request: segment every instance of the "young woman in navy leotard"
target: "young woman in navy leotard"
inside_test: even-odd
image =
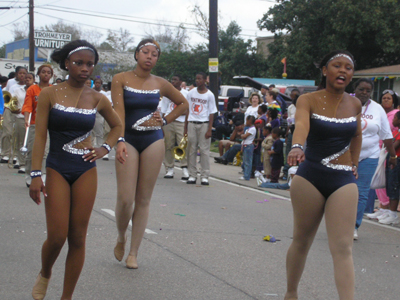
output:
[[[301,96],[297,100],[296,121],[292,149],[288,156],[289,165],[295,165],[300,162],[299,168],[292,182],[291,189],[291,194],[294,216],[294,226],[293,241],[288,251],[287,258],[287,292],[284,300],[298,299],[297,289],[305,264],[307,255],[317,231],[322,218],[325,214],[326,227],[329,245],[333,260],[336,285],[340,300],[349,300],[354,299],[354,271],[352,255],[353,232],[357,209],[358,193],[356,184],[358,160],[361,147],[361,124],[360,120],[361,104],[358,99],[344,92],[351,80],[354,72],[354,60],[351,54],[346,51],[335,51],[325,56],[320,65],[323,77],[319,91]],[[307,146],[305,154],[302,150],[307,138]]]
[[[188,105],[187,101],[178,90],[167,81],[150,73],[160,56],[161,50],[159,44],[151,39],[145,39],[138,44],[135,54],[137,64],[134,70],[115,75],[112,82],[112,99],[115,110],[121,118],[123,129],[123,133],[118,142],[116,156],[117,190],[116,218],[118,233],[117,243],[114,249],[114,254],[117,260],[121,261],[125,253],[125,245],[127,240],[126,231],[130,220],[132,220],[132,228],[130,249],[126,261],[126,267],[133,269],[137,269],[137,254],[147,223],[149,212],[149,206],[152,194],[161,166],[164,156],[164,144],[161,126],[171,122],[186,112]],[[165,96],[176,104],[176,108],[167,116],[162,119],[156,110],[161,96]]]
[[[85,86],[85,82],[92,72],[95,65],[98,61],[98,53],[92,45],[82,39],[67,44],[61,49],[54,52],[52,56],[53,61],[59,63],[61,68],[69,71],[69,78],[66,82],[44,89],[39,96],[36,123],[36,133],[33,150],[30,195],[37,204],[41,204],[40,191],[44,193],[47,230],[47,239],[42,246],[42,267],[31,294],[35,300],[44,299],[53,266],[66,240],[68,239],[68,253],[66,263],[63,292],[61,299],[72,299],[72,295],[84,263],[85,251],[85,242],[88,224],[96,195],[97,181],[96,160],[107,154],[116,143],[122,129],[119,117],[113,110],[109,101],[105,96]],[[90,133],[93,128],[97,111],[102,115],[112,128],[107,140],[100,148],[92,148]],[[42,181],[40,172],[48,130],[50,137],[50,148],[46,163],[47,174],[45,187]]]

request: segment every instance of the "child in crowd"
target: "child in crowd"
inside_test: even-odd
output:
[[[261,119],[257,119],[254,124],[256,128],[256,135],[253,142],[254,146],[253,159],[253,164],[252,172],[256,177],[256,173],[261,174],[260,171],[262,170],[261,155],[261,145],[264,139],[264,137],[262,133],[263,131],[263,122]]]
[[[275,108],[270,108],[268,109],[269,123],[272,128],[279,128],[280,126],[280,118],[278,116],[279,111]]]
[[[280,139],[280,128],[276,127],[277,128],[273,128],[271,134],[274,141],[272,148],[268,152],[271,157],[271,183],[278,183],[280,172],[284,162],[283,151],[283,143]]]
[[[272,137],[271,130],[272,132],[272,127],[268,126],[265,126],[263,130],[263,134],[265,138],[262,143],[262,147],[264,152],[263,155],[263,162],[264,174],[268,180],[269,178],[270,180],[271,170],[271,164],[270,160],[271,158],[269,152],[271,149],[274,141]]]
[[[251,174],[253,157],[254,147],[253,141],[254,141],[256,134],[256,129],[254,125],[255,120],[255,116],[249,115],[246,119],[246,127],[249,127],[248,128],[242,136],[241,136],[243,140],[242,142],[243,160],[243,176],[238,179],[243,180],[250,180],[250,176]]]
[[[268,109],[267,105],[263,104],[259,106],[258,111],[259,118],[257,119],[261,119],[264,123],[263,122],[263,127],[269,122],[267,114]]]

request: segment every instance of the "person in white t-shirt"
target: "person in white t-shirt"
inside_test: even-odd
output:
[[[15,124],[15,119],[16,114],[12,113],[11,110],[5,107],[3,115],[3,130],[1,139],[2,139],[1,145],[2,145],[1,153],[2,157],[0,161],[2,163],[8,163],[9,159],[13,159],[12,155],[14,155],[12,147],[13,143],[14,144],[12,140],[14,124]],[[6,91],[10,92],[11,96],[14,96],[15,90],[25,85],[25,77],[27,73],[27,69],[20,66],[16,68],[16,72],[15,83],[11,85],[7,84]],[[8,83],[10,83],[11,80],[8,80]]]
[[[24,115],[20,112],[25,101],[26,92],[29,87],[34,83],[34,74],[28,72],[25,76],[25,85],[14,85],[12,88],[13,91],[12,96],[17,98],[18,102],[19,112],[15,114],[15,123],[13,139],[13,145],[15,145],[15,153],[13,153],[17,155],[17,160],[19,164],[14,166],[14,168],[19,168],[18,174],[25,174],[25,154],[20,151],[20,150],[23,145],[24,140],[26,132],[25,119]]]
[[[185,124],[186,114],[179,117],[172,122],[162,127],[164,133],[165,153],[164,164],[166,168],[166,174],[164,178],[174,178],[174,161],[173,148],[180,143],[184,135]],[[160,104],[161,108],[161,112],[164,117],[168,115],[176,106],[171,100],[164,96]],[[178,90],[179,90],[184,97],[187,99],[188,91],[182,88],[181,89],[182,81],[181,75],[175,74],[171,79],[171,84]],[[180,160],[180,165],[182,169],[182,180],[188,180],[189,176],[187,164],[187,150],[185,155],[181,161]]]
[[[195,184],[197,179],[197,164],[196,160],[197,156],[197,149],[200,148],[201,180],[201,185],[209,185],[208,179],[210,171],[209,156],[211,142],[213,119],[214,121],[214,115],[217,111],[214,94],[210,91],[209,91],[205,85],[207,77],[205,73],[201,72],[196,75],[196,82],[197,88],[193,88],[188,94],[187,99],[189,103],[189,109],[185,124],[185,131],[188,135],[188,160],[189,178],[186,184]]]
[[[373,81],[367,78],[362,78],[354,83],[355,96],[361,101],[362,105],[361,123],[362,131],[362,141],[361,150],[359,158],[358,171],[358,178],[356,182],[359,191],[359,195],[357,212],[357,216],[354,233],[354,239],[358,239],[358,230],[361,224],[366,206],[368,202],[370,187],[372,178],[377,166],[380,152],[379,141],[382,140],[391,157],[394,157],[394,162],[396,159],[396,154],[392,140],[393,137],[389,122],[385,112],[381,105],[370,99],[374,86]],[[381,215],[386,211],[381,210],[376,214],[376,218]]]
[[[254,125],[255,119],[256,118],[252,115],[248,115],[250,116],[247,116],[245,126],[249,127],[242,136],[241,136],[243,140],[242,142],[243,160],[243,176],[238,179],[242,180],[250,180],[251,175],[253,158],[254,146],[253,142],[255,138],[256,134],[256,129]]]
[[[253,115],[257,120],[258,116],[258,111],[259,105],[261,105],[263,103],[261,98],[259,94],[257,93],[252,93],[249,98],[249,101],[251,105],[248,107],[244,115],[244,123],[246,123],[247,118],[249,115]]]

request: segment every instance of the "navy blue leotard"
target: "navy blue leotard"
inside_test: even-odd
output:
[[[158,89],[154,90],[139,90],[125,86],[124,89],[125,123],[125,140],[131,145],[140,153],[144,151],[151,144],[158,140],[163,139],[163,132],[161,127],[157,126],[145,128],[137,125],[151,117],[151,114],[155,112],[159,103],[160,97],[160,93]]]
[[[88,138],[94,126],[97,109],[84,109],[72,107],[66,107],[59,104],[55,104],[50,111],[48,123],[48,127],[50,139],[50,148],[46,163],[46,167],[52,168],[63,176],[71,186],[83,173],[96,166],[95,162],[86,161],[81,157],[90,151],[73,147]]]
[[[326,199],[334,192],[341,187],[350,183],[355,183],[355,177],[353,174],[351,166],[339,164],[335,163],[335,160],[349,150],[351,140],[355,135],[357,128],[357,117],[343,118],[331,118],[313,113],[310,120],[310,130],[307,139],[307,147],[305,153],[305,161],[301,163],[296,174],[304,178],[314,185]]]

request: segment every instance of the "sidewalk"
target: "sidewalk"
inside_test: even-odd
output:
[[[238,179],[243,175],[238,173],[238,172],[242,170],[240,166],[234,166],[230,164],[226,165],[217,163],[214,162],[214,157],[219,157],[219,154],[214,152],[210,152],[210,175],[213,177],[240,185],[249,187],[263,191],[268,191],[269,193],[279,195],[290,199],[290,190],[283,190],[262,188],[258,187],[257,182],[255,178],[248,181]],[[287,181],[280,180],[280,183],[284,183]]]
[[[258,187],[256,179],[251,179],[248,181],[242,180],[238,180],[242,175],[238,173],[242,168],[238,166],[234,166],[230,164],[226,165],[217,163],[214,162],[214,157],[219,157],[219,154],[214,152],[210,152],[210,175],[215,178],[240,185],[267,192],[273,195],[278,195],[290,199],[290,190],[285,190],[271,189]],[[400,229],[400,223],[395,225],[378,225],[383,227],[388,226],[393,226]],[[370,222],[377,222],[375,221],[369,220],[365,215],[363,220],[367,220]],[[379,202],[380,201],[376,200],[375,207],[379,207]],[[284,183],[287,181],[280,180],[279,183]],[[400,219],[400,213],[398,213],[399,217]]]

